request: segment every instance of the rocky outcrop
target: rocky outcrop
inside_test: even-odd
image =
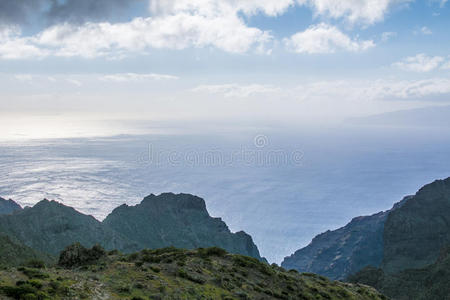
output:
[[[235,233],[231,233],[226,224],[219,218],[213,218],[208,214],[204,200],[198,197],[186,194],[175,195],[168,193],[157,196],[151,195],[145,198],[140,205],[132,206],[123,205],[117,208],[102,222],[55,201],[44,200],[30,208],[26,208],[13,214],[0,216],[0,231],[6,234],[27,246],[39,251],[56,255],[66,247],[77,242],[86,247],[91,247],[98,243],[107,250],[116,249],[126,253],[148,248],[152,249],[173,246],[189,249],[201,247],[221,247],[232,253],[240,254],[262,259],[256,246],[249,235],[242,231]]]
[[[424,300],[436,300],[449,299],[450,291],[450,259],[450,248],[443,248],[436,262],[426,267],[417,269],[408,269],[397,272],[393,274],[386,273],[383,269],[370,267],[364,269],[349,277],[349,282],[354,283],[368,285],[373,287],[392,299],[399,300],[407,300],[411,299]]]
[[[241,254],[261,259],[259,252],[251,237],[243,231],[232,233],[224,222],[219,218],[214,218],[209,215],[204,200],[194,195],[165,193],[158,196],[152,194],[144,199],[141,203],[135,206],[122,205],[114,210],[103,222],[106,226],[139,243],[142,248],[159,248],[171,246],[188,249],[217,246],[233,253]]]
[[[369,216],[356,217],[350,223],[343,227],[333,231],[328,231],[315,237],[309,245],[297,251],[282,262],[282,266],[287,269],[293,269],[303,272],[310,272],[320,274],[333,279],[342,279],[368,265],[379,266],[383,258],[383,237],[384,225],[390,212],[395,210],[403,205],[410,197],[405,197],[402,201],[398,203],[390,210]]]
[[[389,214],[385,223],[383,238],[383,259],[379,268],[370,267],[364,269],[349,277],[349,281],[373,286],[391,298],[399,300],[414,299],[432,300],[449,299],[450,291],[448,283],[450,279],[450,217],[450,178],[443,180],[438,180],[423,187],[403,205]]]
[[[382,266],[383,270],[388,273],[394,273],[409,268],[421,268],[434,263],[439,256],[440,250],[450,244],[450,178],[443,180],[438,180],[423,187],[400,208],[390,213],[386,221],[384,232],[384,256]]]
[[[12,200],[6,200],[0,197],[0,215],[5,215],[15,213],[13,212],[18,211],[22,210],[22,207],[18,204]]]
[[[123,251],[134,251],[138,249],[137,244],[118,233],[108,228],[91,216],[84,215],[72,208],[54,201],[43,200],[34,206],[15,213],[16,214],[0,216],[0,231],[15,238],[27,246],[39,251],[55,255],[69,245],[78,242],[87,247],[91,247],[96,244],[99,243],[107,249],[119,249]]]

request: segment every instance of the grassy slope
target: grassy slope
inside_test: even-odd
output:
[[[0,266],[12,266],[17,265],[24,264],[32,260],[41,260],[49,263],[53,261],[52,257],[46,254],[43,254],[28,247],[13,239],[6,235],[0,233]]]
[[[287,271],[276,266],[270,266],[250,257],[228,254],[217,248],[201,249],[188,251],[170,248],[155,250],[145,250],[139,253],[129,255],[111,254],[94,265],[86,266],[73,270],[59,268],[37,269],[22,268],[0,271],[0,291],[5,295],[15,295],[16,299],[216,299],[387,299],[371,288],[361,285],[356,285],[332,281],[320,276],[311,274],[300,274],[295,271]]]

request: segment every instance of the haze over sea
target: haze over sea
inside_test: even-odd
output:
[[[318,233],[344,225],[353,217],[388,209],[404,196],[413,193],[424,184],[439,178],[447,177],[450,166],[450,132],[444,127],[424,127],[410,128],[355,125],[339,125],[318,129],[263,126],[243,126],[219,130],[196,130],[196,125],[140,123],[134,122],[122,132],[135,132],[131,135],[122,135],[121,131],[97,132],[100,137],[84,136],[82,130],[74,130],[73,137],[43,138],[45,135],[22,136],[18,139],[6,139],[0,143],[0,196],[13,199],[25,206],[34,204],[44,198],[54,199],[101,220],[114,208],[124,203],[132,205],[139,203],[147,194],[167,192],[195,194],[205,199],[210,215],[223,218],[232,231],[243,230],[252,235],[261,252],[269,261],[279,263],[283,258],[306,244]]]

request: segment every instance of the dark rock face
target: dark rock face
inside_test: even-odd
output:
[[[123,251],[133,251],[138,249],[136,244],[120,234],[104,226],[94,218],[80,213],[74,209],[63,205],[54,201],[43,200],[31,208],[27,208],[12,215],[8,215],[0,216],[0,231],[12,236],[27,246],[39,251],[56,255],[67,246],[79,241],[83,246],[90,247],[98,243],[108,249],[119,249]]]
[[[12,200],[6,200],[0,197],[0,215],[5,215],[15,213],[13,212],[18,211],[22,210],[22,207],[18,204]]]
[[[414,299],[426,300],[435,299],[449,299],[450,291],[450,236],[450,178],[443,180],[438,180],[423,187],[402,206],[389,214],[384,227],[384,254],[382,263],[379,268],[366,268],[348,278],[350,282],[366,284],[374,287],[393,299],[401,300]]]
[[[152,195],[148,196],[139,204],[135,206],[122,205],[114,210],[103,222],[106,226],[139,243],[141,248],[159,248],[171,246],[188,249],[217,246],[230,252],[249,256],[261,259],[259,252],[251,237],[244,232],[231,233],[226,224],[219,218],[213,218],[208,213],[204,200],[194,195],[165,193],[158,196]]]
[[[449,299],[450,291],[450,259],[450,248],[442,249],[439,257],[436,262],[426,267],[418,269],[406,269],[393,274],[389,274],[378,268],[366,268],[349,277],[349,282],[368,285],[375,288],[392,299],[401,300],[417,299],[418,300],[436,300]]]
[[[384,234],[384,256],[382,266],[383,270],[388,273],[392,273],[411,268],[421,268],[434,263],[439,256],[439,250],[450,244],[450,178],[443,180],[438,180],[421,188],[419,191],[400,208],[392,212],[388,217],[385,225]]]
[[[303,272],[310,272],[319,274],[334,279],[342,279],[368,265],[379,266],[383,258],[383,233],[385,221],[390,212],[400,207],[410,198],[405,196],[404,200],[398,203],[390,210],[369,216],[357,217],[344,227],[338,229],[333,231],[328,231],[315,237],[308,246],[297,251],[292,255],[284,259],[282,266],[287,269],[293,269]]]

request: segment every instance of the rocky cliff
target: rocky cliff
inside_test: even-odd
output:
[[[303,272],[311,272],[323,275],[333,279],[342,279],[368,265],[379,266],[383,258],[383,237],[384,225],[390,212],[398,208],[406,202],[410,197],[405,197],[402,201],[398,203],[390,210],[369,216],[356,217],[350,223],[343,227],[333,231],[328,231],[315,237],[309,245],[297,251],[282,262],[282,266],[287,269],[293,269]]]
[[[450,248],[443,248],[437,260],[432,264],[424,268],[412,269],[407,269],[391,274],[385,272],[379,268],[368,267],[349,277],[349,281],[353,283],[368,285],[373,287],[393,299],[398,300],[408,300],[412,299],[421,300],[439,300],[450,299],[450,267]]]
[[[440,250],[444,247],[450,245],[450,178],[443,180],[438,180],[423,187],[400,208],[390,213],[385,223],[384,236],[384,256],[382,266],[383,270],[388,273],[393,273],[408,268],[421,268],[434,263],[439,256]]]
[[[93,217],[85,215],[72,208],[54,201],[43,200],[32,207],[26,208],[13,214],[0,216],[0,232],[9,236],[29,247],[39,251],[55,255],[69,245],[78,242],[88,248],[98,243],[108,250],[116,249],[128,253],[147,248],[158,248],[173,246],[189,249],[215,246],[223,248],[230,252],[262,259],[256,246],[249,235],[244,232],[231,233],[226,224],[219,218],[213,218],[208,214],[204,200],[198,197],[186,194],[177,195],[168,193],[157,196],[151,195],[145,198],[140,205],[132,206],[123,205],[115,209],[102,223]]]
[[[171,246],[187,249],[216,246],[233,253],[241,254],[261,259],[259,252],[251,237],[243,231],[232,233],[224,222],[219,218],[214,218],[209,215],[204,200],[194,195],[165,193],[158,196],[152,194],[144,199],[141,203],[135,206],[122,205],[114,210],[103,222],[106,226],[139,243],[141,248],[159,248]]]

